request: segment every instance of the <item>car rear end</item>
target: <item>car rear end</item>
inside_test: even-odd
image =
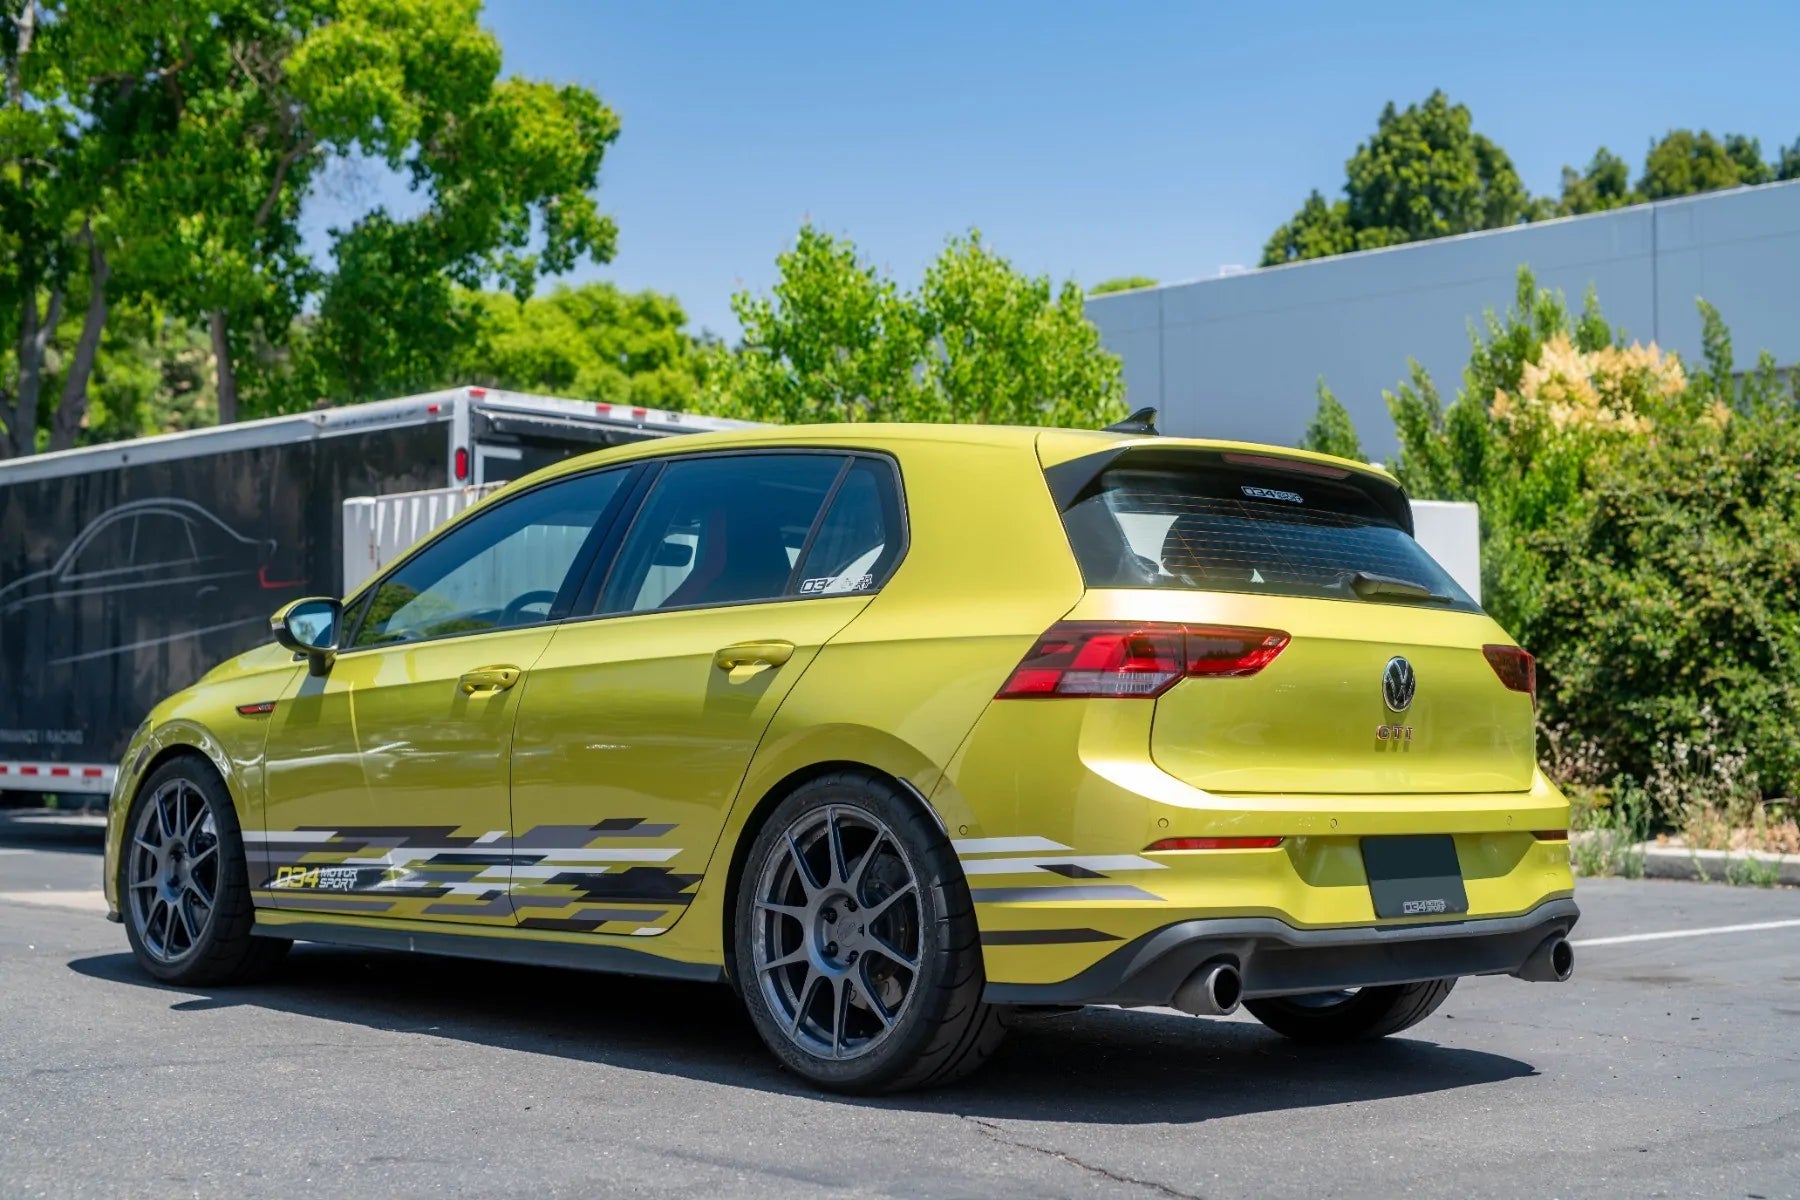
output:
[[[958,753],[946,782],[980,821],[957,840],[983,932],[990,998],[996,1002],[1170,1004],[1210,1012],[1204,980],[1224,966],[1227,986],[1252,999],[1498,973],[1567,978],[1566,935],[1577,917],[1568,858],[1566,801],[1535,766],[1533,661],[1414,541],[1405,493],[1376,469],[1295,451],[1161,439],[1104,441],[1045,433],[1038,444],[1049,492],[1086,585],[1080,600],[1025,653]]]

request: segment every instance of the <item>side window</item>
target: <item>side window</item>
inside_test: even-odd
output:
[[[411,558],[377,585],[355,636],[354,646],[362,647],[534,624],[546,621],[588,539],[628,472],[617,469],[580,476],[540,487],[470,519]]]
[[[652,488],[626,539],[601,595],[600,613],[642,612],[659,609],[734,604],[782,597],[824,502],[845,461],[841,455],[811,453],[770,453],[683,459],[668,464]]]
[[[172,513],[152,511],[139,515],[132,564],[141,567],[169,565],[191,561],[196,557],[190,521]]]
[[[837,594],[872,590],[879,586],[899,556],[903,533],[893,470],[883,462],[862,458],[855,460],[812,542],[795,588],[802,596]]]
[[[112,519],[95,531],[77,554],[66,573],[70,576],[85,576],[131,567],[135,529],[139,519],[135,514]]]

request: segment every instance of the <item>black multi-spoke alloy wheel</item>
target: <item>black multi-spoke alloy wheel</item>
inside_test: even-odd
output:
[[[1313,1043],[1335,1043],[1383,1037],[1405,1030],[1425,1019],[1443,1003],[1456,983],[1454,978],[1403,985],[1379,986],[1284,997],[1245,1000],[1244,1007],[1269,1029],[1293,1039]]]
[[[252,936],[254,918],[239,823],[228,792],[211,765],[200,758],[183,756],[163,764],[142,784],[127,816],[119,866],[119,896],[128,936],[138,962],[161,981],[187,986],[249,982],[277,963],[291,944],[286,940]]]
[[[947,1083],[977,1068],[1000,1043],[1006,1030],[1003,1011],[981,1001],[985,980],[973,908],[959,863],[934,817],[902,788],[872,773],[848,770],[809,781],[785,798],[765,822],[742,869],[736,901],[734,973],[753,1023],[782,1064],[820,1086],[847,1092],[892,1091]]]

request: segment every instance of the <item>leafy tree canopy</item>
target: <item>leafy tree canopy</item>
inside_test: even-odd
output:
[[[1071,281],[1055,287],[1047,277],[1027,277],[987,246],[976,232],[950,240],[917,289],[908,292],[860,258],[853,244],[806,225],[793,248],[778,257],[779,279],[768,296],[739,292],[731,301],[744,333],[743,346],[707,379],[704,406],[727,415],[785,422],[915,420],[1099,426],[1123,415],[1120,360],[1100,347],[1097,329],[1084,318],[1082,290]]]
[[[1329,202],[1315,190],[1293,219],[1276,230],[1265,247],[1261,265],[1267,266],[1517,223],[1530,215],[1529,198],[1509,158],[1494,142],[1473,130],[1470,111],[1436,90],[1424,102],[1399,110],[1390,102],[1380,115],[1374,137],[1360,145],[1347,163],[1343,199]]]
[[[500,46],[479,23],[479,0],[171,0],[123,5],[116,0],[10,0],[0,12],[0,53],[8,87],[0,120],[0,316],[11,348],[0,383],[0,454],[71,443],[89,421],[90,385],[114,305],[142,304],[209,329],[218,419],[236,419],[242,367],[247,404],[265,411],[305,392],[361,400],[418,376],[456,333],[455,292],[488,283],[527,296],[539,277],[610,257],[617,234],[592,197],[604,151],[618,133],[617,118],[588,90],[500,76]],[[321,275],[301,249],[298,221],[302,201],[323,166],[345,157],[373,158],[402,173],[427,200],[423,214],[403,222],[378,209],[334,234],[335,270]],[[319,297],[317,318],[302,322],[314,357],[304,365],[283,350],[311,296]],[[61,372],[62,398],[51,407],[40,402],[50,372]],[[83,314],[71,346],[62,343],[65,311]]]
[[[1400,112],[1391,101],[1379,116],[1376,132],[1346,163],[1346,179],[1339,199],[1312,190],[1293,217],[1274,231],[1264,249],[1261,265],[1270,266],[1560,216],[1598,212],[1630,204],[1776,180],[1800,179],[1800,139],[1766,162],[1757,138],[1676,128],[1651,143],[1642,171],[1634,182],[1627,162],[1602,146],[1584,168],[1564,166],[1559,197],[1530,197],[1504,151],[1473,129],[1469,110],[1438,92]]]

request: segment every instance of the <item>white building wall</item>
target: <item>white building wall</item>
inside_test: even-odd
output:
[[[1129,405],[1158,407],[1165,433],[1294,444],[1316,408],[1315,383],[1321,374],[1350,412],[1366,450],[1377,461],[1392,455],[1396,445],[1382,393],[1407,377],[1409,357],[1428,368],[1446,402],[1454,398],[1469,351],[1468,328],[1489,309],[1502,313],[1513,300],[1517,267],[1529,264],[1541,285],[1562,290],[1574,309],[1592,284],[1607,318],[1640,341],[1656,341],[1698,363],[1701,349],[1697,296],[1714,303],[1730,327],[1741,370],[1766,348],[1786,367],[1800,362],[1800,181],[1739,190],[1093,298],[1086,305],[1107,347],[1122,356]]]

